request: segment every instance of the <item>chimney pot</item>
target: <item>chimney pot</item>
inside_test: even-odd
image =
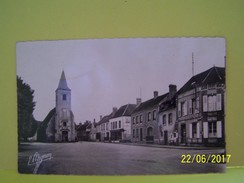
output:
[[[175,95],[177,91],[177,86],[172,84],[171,84],[169,86],[169,95],[170,99],[173,98],[174,94]]]
[[[117,110],[117,107],[113,107],[113,116]]]
[[[136,101],[136,105],[139,106],[141,104],[142,100],[141,98],[137,98]]]
[[[158,91],[154,91],[154,98],[158,97]]]

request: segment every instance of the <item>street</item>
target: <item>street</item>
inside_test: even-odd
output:
[[[85,175],[132,175],[167,174],[203,173],[224,172],[226,165],[224,164],[219,164],[205,163],[203,164],[194,162],[194,163],[185,164],[181,163],[182,158],[181,154],[219,154],[224,152],[224,150],[201,150],[179,149],[162,148],[152,147],[138,146],[122,144],[94,142],[78,142],[74,143],[24,143],[19,145],[18,161],[19,171],[21,173],[54,174],[62,174]],[[30,163],[29,157],[33,156],[37,152],[40,156],[52,153],[50,154],[53,156],[49,159],[47,158],[41,162],[36,158],[32,158],[32,163]],[[35,162],[39,162],[39,166],[36,165]]]

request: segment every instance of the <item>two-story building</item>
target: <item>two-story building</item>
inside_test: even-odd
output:
[[[225,146],[225,113],[224,109],[225,99],[225,68],[217,67],[215,66],[203,72],[192,77],[177,93],[177,111],[179,139],[179,143],[183,145],[188,145],[221,146]]]
[[[113,117],[109,119],[110,133],[110,140],[113,141],[130,141],[131,139],[131,115],[134,110],[136,106],[136,104],[128,104],[122,106],[118,109]]]
[[[159,107],[158,117],[159,133],[159,138],[160,144],[178,144],[178,130],[176,122],[177,118],[176,111],[176,95],[177,89],[176,85],[171,85],[173,84],[169,85],[169,94],[160,102]]]
[[[117,109],[116,107],[113,107],[113,110],[111,114],[104,116],[105,117],[100,116],[100,120],[96,125],[96,140],[99,141],[109,141],[110,137],[110,131],[111,129],[109,125],[109,120],[114,117],[115,113],[116,113]]]
[[[158,115],[158,106],[161,101],[166,97],[168,93],[164,94],[165,95],[158,96],[158,92],[154,90],[154,96],[153,98],[141,103],[136,108],[132,114],[131,116],[132,120],[132,126],[131,124],[132,134],[132,142],[140,142],[155,143],[153,142],[159,143],[159,136]]]

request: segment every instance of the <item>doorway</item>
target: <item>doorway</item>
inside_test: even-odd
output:
[[[62,131],[62,142],[68,142],[68,131]]]
[[[185,124],[181,124],[181,143],[184,144],[186,143],[186,125]]]
[[[168,144],[168,131],[164,131],[164,144]]]

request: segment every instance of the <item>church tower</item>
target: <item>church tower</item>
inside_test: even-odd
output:
[[[75,133],[75,129],[74,118],[73,113],[71,109],[71,89],[68,87],[64,72],[63,70],[62,72],[58,87],[56,90],[56,107],[55,126],[55,142],[66,142],[75,141],[76,134]]]

